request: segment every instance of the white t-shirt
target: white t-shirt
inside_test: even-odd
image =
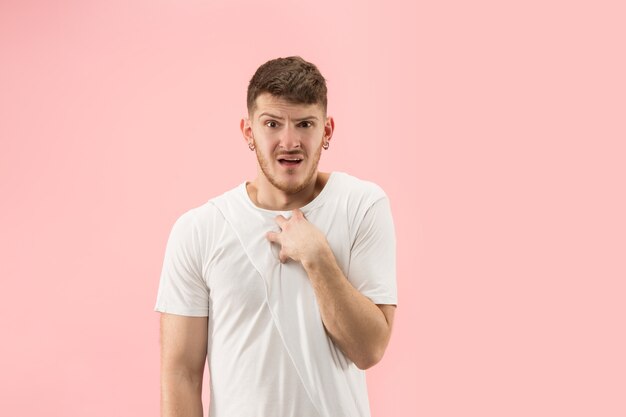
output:
[[[370,415],[364,373],[337,348],[325,332],[312,286],[300,263],[290,260],[282,265],[278,258],[278,247],[265,239],[266,231],[280,231],[274,219],[279,214],[289,218],[291,211],[271,211],[254,206],[243,184],[181,215],[174,224],[168,240],[155,311],[188,316],[208,316],[208,363],[210,374],[210,417],[365,417]],[[325,234],[339,266],[352,285],[376,304],[397,304],[394,228],[388,199],[379,186],[340,172],[334,172],[318,196],[301,210],[307,219]]]

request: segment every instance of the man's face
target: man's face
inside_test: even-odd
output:
[[[331,118],[327,118],[320,104],[294,104],[265,92],[256,98],[256,105],[249,119],[242,122],[242,129],[247,140],[254,143],[259,166],[262,175],[277,189],[289,194],[294,194],[304,189],[315,180],[323,143],[328,142],[332,134],[333,123]]]

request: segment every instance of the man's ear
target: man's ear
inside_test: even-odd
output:
[[[329,142],[331,140],[335,127],[335,125],[333,117],[329,116],[326,119],[324,127],[324,134],[323,138],[325,142]]]
[[[249,119],[247,118],[242,118],[240,124],[240,128],[242,132],[244,139],[248,144],[253,143],[254,143],[254,138],[252,132],[251,124]]]

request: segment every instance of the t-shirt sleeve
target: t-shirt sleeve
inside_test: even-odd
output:
[[[355,241],[352,247],[348,275],[350,282],[363,294],[376,304],[390,304],[397,305],[396,260],[396,244],[394,227],[389,200],[386,196],[376,201],[367,211],[361,223],[358,227]]]
[[[178,218],[171,230],[166,247],[155,310],[161,312],[187,316],[202,317],[208,316],[209,298],[209,290],[202,275],[201,241],[194,213],[190,210]]]

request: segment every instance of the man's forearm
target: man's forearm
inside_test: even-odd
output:
[[[351,285],[337,264],[332,252],[329,248],[313,261],[303,261],[303,266],[313,286],[324,325],[331,338],[344,353],[348,357],[361,369],[366,369],[374,365],[382,358],[390,337],[391,328],[380,308]]]
[[[201,395],[202,391],[202,380],[194,380],[177,375],[162,375],[161,388],[161,417],[203,417],[203,408]]]

